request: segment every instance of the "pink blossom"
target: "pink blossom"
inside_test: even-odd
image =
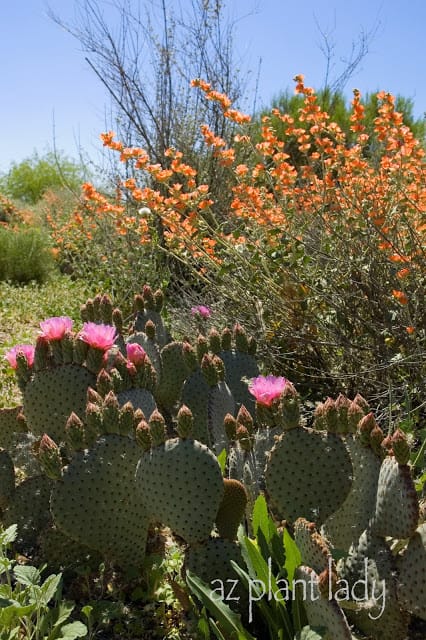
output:
[[[127,343],[126,346],[126,352],[128,360],[135,365],[140,365],[145,361],[146,357],[146,353],[142,346],[137,343]]]
[[[284,377],[278,377],[271,375],[266,376],[259,376],[252,379],[249,385],[248,390],[255,398],[258,404],[266,406],[270,406],[274,400],[280,396],[283,391],[287,381]]]
[[[42,331],[41,336],[49,340],[59,340],[63,337],[65,333],[72,330],[73,322],[70,317],[64,316],[59,317],[52,317],[40,322],[40,327]]]
[[[106,351],[111,348],[114,344],[116,336],[116,330],[113,326],[91,322],[85,322],[79,334],[79,338],[88,344],[92,347]]]
[[[25,357],[30,368],[34,362],[34,356],[35,348],[33,345],[25,344],[18,344],[11,349],[5,354],[5,358],[13,369],[17,370],[17,360],[16,360],[18,353],[22,353]]]
[[[193,307],[192,306],[191,311],[192,315],[198,315],[204,319],[210,318],[211,314],[211,310],[209,307],[202,305],[198,305]]]

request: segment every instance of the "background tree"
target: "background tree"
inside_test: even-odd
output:
[[[66,186],[77,193],[84,178],[84,171],[82,166],[60,153],[49,152],[41,156],[36,152],[31,156],[18,163],[14,162],[7,173],[0,176],[0,191],[8,197],[19,201],[25,204],[36,204],[47,190]]]

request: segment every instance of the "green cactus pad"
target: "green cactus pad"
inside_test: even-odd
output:
[[[0,448],[0,512],[6,508],[13,496],[15,489],[15,476],[14,465],[12,459],[6,450]]]
[[[209,437],[208,446],[218,455],[223,449],[227,449],[228,442],[224,426],[224,419],[227,414],[234,415],[236,407],[234,399],[228,385],[224,382],[219,382],[218,384],[210,388],[209,393],[207,411],[208,431]]]
[[[49,505],[52,481],[44,476],[35,476],[25,480],[16,487],[13,498],[10,502],[8,507],[4,512],[2,517],[3,525],[7,527],[13,524],[18,524],[18,535],[15,544],[17,549],[24,553],[36,545],[39,534],[51,521],[51,517]]]
[[[129,401],[132,405],[134,410],[141,409],[145,416],[149,416],[157,407],[154,397],[151,392],[146,389],[140,388],[130,388],[117,394],[117,399],[120,407],[124,406]]]
[[[87,391],[89,387],[95,387],[96,381],[95,375],[82,366],[74,364],[67,364],[36,372],[31,380],[27,385],[24,392],[23,410],[30,429],[35,435],[40,436],[46,433],[57,442],[63,441],[65,425],[69,416],[73,411],[81,417],[85,414]]]
[[[265,473],[266,490],[273,508],[279,518],[294,522],[299,517],[303,517],[319,526],[342,505],[350,490],[352,481],[352,466],[348,452],[339,435],[300,427],[283,433],[271,451]]]
[[[50,526],[40,534],[38,542],[38,552],[37,557],[42,561],[46,563],[50,571],[69,571],[75,569],[79,566],[90,567],[95,571],[99,566],[102,561],[102,556],[97,552],[87,547],[76,542],[54,527]]]
[[[235,542],[220,538],[211,538],[200,544],[190,546],[185,555],[184,570],[188,570],[200,577],[216,593],[218,598],[224,595],[226,604],[232,609],[238,611],[245,617],[248,613],[248,596],[247,591],[240,582],[236,573],[232,566],[231,560],[246,570],[239,545]]]
[[[347,610],[348,619],[365,634],[379,640],[407,640],[408,618],[406,613],[401,610],[396,595],[395,568],[391,551],[383,539],[373,534],[369,529],[361,534],[358,544],[351,547],[348,557],[337,565],[339,577],[338,588],[344,586],[343,597],[347,591],[347,585],[350,593],[355,595],[358,600],[359,610]]]
[[[327,537],[334,547],[344,550],[348,550],[350,545],[357,542],[362,532],[366,529],[375,509],[377,489],[381,461],[371,449],[362,445],[358,439],[351,435],[347,435],[345,441],[353,464],[353,480],[351,489],[346,499],[340,508],[328,518],[324,524],[324,530]]]
[[[404,608],[423,620],[426,620],[426,522],[419,526],[414,534],[409,541],[407,547],[401,557],[397,559],[398,581],[397,593],[399,601]]]
[[[190,544],[204,540],[210,535],[224,490],[220,466],[215,456],[206,446],[195,440],[175,438],[164,443],[143,454],[137,467],[136,480],[144,493],[144,499],[151,517],[171,528],[173,532]]]
[[[194,438],[205,444],[209,443],[208,424],[208,401],[210,388],[205,379],[200,369],[196,369],[186,381],[182,389],[181,399],[181,403],[187,406],[193,414],[194,422],[193,434]]]
[[[259,368],[254,356],[247,353],[234,350],[224,350],[218,354],[223,361],[225,366],[225,380],[229,387],[236,402],[239,406],[244,405],[253,416],[255,409],[255,400],[248,390],[248,385],[245,379],[256,378],[259,374]]]
[[[164,407],[173,407],[178,401],[180,397],[183,385],[190,372],[186,364],[183,354],[183,342],[172,342],[164,346],[161,352],[161,370],[160,383],[156,393],[160,405]]]
[[[301,596],[310,626],[315,627],[324,627],[326,631],[325,635],[322,635],[323,640],[352,640],[351,631],[345,615],[338,603],[327,595],[323,597],[320,592],[318,575],[312,568],[302,565],[295,570],[295,584],[297,589],[301,591]]]
[[[0,447],[6,449],[10,449],[14,446],[16,439],[16,435],[19,433],[24,433],[28,430],[24,419],[20,420],[17,418],[21,413],[22,407],[18,406],[19,407],[7,408],[0,408]]]
[[[145,328],[146,322],[150,320],[154,323],[156,331],[156,340],[161,348],[163,347],[172,340],[171,336],[168,330],[165,326],[161,315],[157,311],[145,308],[145,310],[137,312],[134,324],[134,332],[144,332]]]
[[[335,573],[336,570],[334,561],[332,558],[329,547],[326,541],[318,532],[314,524],[309,522],[303,518],[299,518],[296,522],[294,528],[294,539],[301,554],[302,564],[309,566],[318,574],[328,569]]]
[[[410,469],[407,465],[399,465],[394,457],[388,457],[383,460],[379,476],[375,514],[371,526],[376,535],[398,538],[409,538],[414,532],[417,526],[419,517],[419,506],[416,492]]]
[[[56,482],[52,493],[51,508],[55,523],[69,538],[98,551],[121,566],[139,566],[144,559],[148,525],[148,515],[141,499],[142,492],[136,485],[134,479],[135,468],[140,454],[140,448],[133,440],[114,434],[99,438],[91,449],[75,454],[70,464],[64,468],[62,481]]]

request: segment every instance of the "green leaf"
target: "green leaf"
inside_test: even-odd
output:
[[[225,474],[227,456],[226,449],[224,448],[217,457],[221,470],[223,477]]]
[[[42,598],[43,604],[46,604],[55,597],[58,593],[62,578],[62,573],[56,574],[58,575],[53,574],[48,577],[41,586]]]
[[[236,640],[255,640],[244,628],[241,623],[239,616],[230,609],[223,601],[218,598],[217,594],[205,583],[192,572],[188,571],[186,577],[186,581],[189,587],[194,594],[206,607],[223,630],[225,634],[232,636]]]
[[[23,565],[16,565],[13,571],[15,577],[19,584],[23,585],[32,586],[38,585],[40,582],[40,571],[36,567]]]
[[[56,627],[62,625],[68,619],[72,612],[74,608],[74,603],[70,602],[62,601],[58,604],[56,611],[57,614],[55,624]]]
[[[301,564],[301,555],[299,550],[294,540],[290,535],[287,529],[284,527],[284,536],[283,540],[284,544],[286,561],[285,562],[285,567],[287,574],[287,578],[290,586],[292,585],[294,576],[295,569]]]
[[[255,502],[253,509],[253,520],[252,518],[253,526],[253,531],[256,537],[258,536],[258,530],[261,530],[265,539],[265,540],[269,542],[270,536],[269,518],[267,505],[265,497],[263,495],[259,495]]]
[[[18,528],[16,524],[14,524],[10,526],[5,530],[0,533],[0,546],[5,546],[15,541],[15,540],[17,536],[17,530]]]
[[[86,625],[78,621],[65,625],[61,629],[61,634],[58,638],[58,640],[74,640],[77,638],[81,638],[87,635],[88,631]]]

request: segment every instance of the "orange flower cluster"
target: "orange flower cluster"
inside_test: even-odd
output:
[[[401,283],[411,276],[425,245],[426,219],[426,170],[424,151],[395,108],[393,96],[384,92],[378,93],[378,111],[373,134],[367,134],[359,89],[354,91],[350,129],[355,138],[349,142],[341,129],[320,106],[314,90],[305,86],[303,76],[297,74],[295,91],[304,98],[297,120],[275,108],[263,119],[259,137],[255,139],[246,125],[251,121],[249,116],[231,108],[231,100],[225,95],[213,90],[210,84],[200,79],[194,80],[192,84],[203,91],[206,99],[218,102],[225,116],[237,125],[233,147],[203,123],[200,128],[205,142],[218,162],[229,170],[233,187],[228,221],[246,230],[234,237],[234,245],[244,244],[246,238],[257,237],[256,242],[270,248],[281,243],[284,233],[290,238],[302,238],[305,230],[319,223],[332,240],[334,234],[347,237],[349,251],[352,240],[366,234],[395,269],[395,276]],[[152,216],[161,219],[164,229],[164,237],[171,250],[220,262],[222,244],[232,242],[232,236],[218,233],[214,238],[205,223],[205,212],[216,210],[208,185],[197,184],[197,170],[183,162],[183,154],[173,148],[166,151],[167,167],[151,163],[147,153],[141,148],[126,148],[109,132],[101,135],[104,145],[119,152],[122,162],[132,162],[145,176],[141,187],[134,177],[119,184],[121,194],[150,209]],[[126,217],[121,203],[111,204],[90,185],[83,185],[84,200],[93,215],[106,214],[114,217],[118,234],[129,226],[139,231],[142,243],[150,241],[153,219]],[[409,304],[409,296],[397,286],[389,291],[389,299],[405,306]],[[251,159],[241,163],[242,157]]]

